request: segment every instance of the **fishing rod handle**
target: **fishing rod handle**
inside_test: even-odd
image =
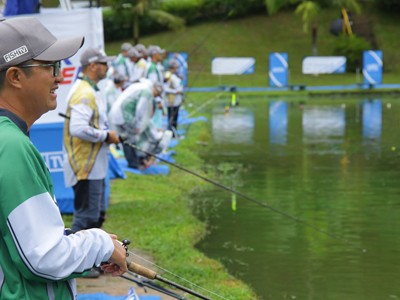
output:
[[[145,277],[149,279],[154,279],[157,277],[157,273],[156,272],[145,267],[136,263],[132,262],[127,262],[128,270],[137,274]]]

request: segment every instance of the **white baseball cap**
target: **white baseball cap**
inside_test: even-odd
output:
[[[58,39],[37,19],[33,17],[23,17],[4,20],[0,20],[0,70],[4,70],[12,66],[15,66],[32,59],[44,61],[59,61],[71,57],[80,49],[84,42],[84,36],[68,38]]]

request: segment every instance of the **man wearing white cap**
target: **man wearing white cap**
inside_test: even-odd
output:
[[[106,56],[103,51],[93,48],[89,48],[82,53],[80,60],[82,67],[82,74],[72,87],[68,97],[68,103],[64,131],[64,150],[66,154],[64,162],[64,175],[67,188],[72,185],[74,192],[74,214],[71,226],[72,230],[76,231],[84,229],[101,227],[105,217],[105,179],[108,168],[108,145],[120,142],[117,132],[109,130],[108,124],[106,103],[97,85],[106,76],[108,65],[114,58]]]
[[[103,262],[111,262],[102,267],[116,276],[123,274],[127,269],[125,251],[116,238],[99,229],[92,229],[67,236],[54,193],[54,188],[49,171],[41,155],[29,139],[29,130],[34,122],[43,114],[57,107],[56,91],[63,79],[60,69],[60,61],[74,55],[83,44],[83,37],[79,37],[59,40],[52,34],[35,18],[15,18],[0,22],[0,189],[0,287],[0,299],[42,299],[69,300],[76,299],[76,286],[74,278],[80,276],[94,265],[98,266]]]
[[[125,86],[125,88],[129,86],[131,84],[135,82],[138,82],[141,77],[140,71],[137,67],[137,64],[140,59],[141,59],[141,55],[138,50],[134,47],[132,47],[128,52],[128,56],[130,60],[131,65],[130,66],[130,70],[129,75],[130,73],[129,81]]]
[[[147,78],[154,83],[157,82],[163,84],[164,82],[163,67],[161,63],[166,53],[166,51],[155,45],[148,46],[148,53],[151,60],[148,66],[146,73],[146,78]],[[163,95],[156,98],[157,105],[153,117],[153,121],[156,130],[162,130],[162,123],[163,115],[165,114],[164,109],[164,102]]]
[[[168,62],[168,70],[165,74],[165,78],[164,89],[166,96],[167,107],[168,113],[168,129],[173,131],[173,136],[177,138],[177,131],[179,111],[181,105],[183,101],[183,93],[184,91],[183,86],[182,79],[176,74],[180,66],[178,60],[173,59]]]

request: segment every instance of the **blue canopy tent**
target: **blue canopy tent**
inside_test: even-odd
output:
[[[3,11],[4,16],[11,16],[23,14],[28,14],[39,13],[40,9],[40,1],[38,0],[7,0],[5,4],[4,13]]]

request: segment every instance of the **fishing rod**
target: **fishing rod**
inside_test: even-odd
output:
[[[270,205],[266,203],[246,195],[240,192],[211,179],[201,175],[193,171],[179,165],[175,163],[169,161],[155,154],[140,148],[133,144],[127,142],[127,141],[120,137],[120,141],[124,144],[138,151],[140,151],[150,156],[152,156],[163,162],[164,162],[192,175],[212,184],[220,188],[230,192],[247,200],[265,208],[267,208],[274,212],[279,214],[300,224],[301,224],[329,237],[346,244],[363,252],[368,251],[364,248],[361,248],[348,240],[342,238],[319,228],[314,225],[307,222],[297,217],[293,216]]]
[[[157,280],[164,283],[174,287],[180,290],[188,293],[200,299],[207,300],[212,300],[212,299],[202,295],[195,291],[177,283],[163,277],[156,272],[141,265],[132,261],[127,260],[127,264],[128,270],[134,273],[152,280]],[[130,251],[128,251],[128,246],[130,243],[130,241],[126,239],[121,242],[127,253],[127,256],[129,256]],[[183,298],[177,298],[180,299],[185,299]],[[123,277],[121,278],[128,279]]]
[[[157,284],[152,281],[145,278],[130,271],[127,271],[127,273],[133,276],[138,277],[136,278],[129,276],[123,275],[119,276],[129,281],[131,281],[135,283],[140,287],[144,288],[144,289],[147,293],[146,287],[161,293],[169,296],[176,299],[182,300],[186,300],[187,298],[171,291]]]

